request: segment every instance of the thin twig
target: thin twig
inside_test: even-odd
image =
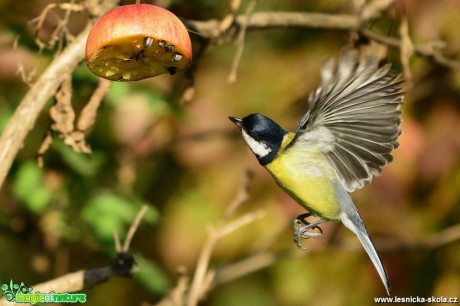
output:
[[[371,1],[365,1],[367,2],[363,7],[360,13],[360,18],[364,21],[365,21],[376,18],[380,16],[381,16],[382,12],[388,9],[395,1],[396,0],[373,0]]]
[[[21,76],[21,79],[26,85],[31,86],[33,80],[37,73],[39,65],[39,54],[38,54],[35,59],[35,63],[33,68],[29,71],[26,71],[26,70],[21,60],[21,56],[17,56],[17,71],[16,73]],[[13,49],[15,52],[15,54],[18,54],[18,46],[20,37],[19,35],[15,37],[13,44]]]
[[[247,169],[243,178],[241,186],[233,199],[227,207],[224,213],[224,220],[226,220],[231,217],[241,204],[245,203],[249,198],[249,188],[251,181],[253,177],[253,172],[251,169]]]
[[[234,23],[236,28],[246,25],[248,31],[275,28],[307,28],[328,29],[356,31],[368,38],[394,48],[401,49],[401,39],[389,37],[375,32],[362,26],[363,20],[354,15],[340,14],[306,13],[284,12],[254,12],[248,21],[246,15],[241,15],[236,18]],[[442,43],[438,41],[434,42],[414,44],[414,51],[417,55],[431,59],[438,63],[451,69],[460,70],[460,61],[453,60],[446,57],[441,52]],[[185,23],[199,33],[202,37],[212,39],[215,34],[214,30],[218,24],[218,20],[198,21],[189,20]],[[374,15],[366,12],[365,16],[372,16]]]
[[[84,55],[85,42],[90,26],[87,26],[79,36],[60,54],[55,58],[48,68],[40,77],[37,82],[33,85],[19,105],[7,125],[0,138],[0,174],[0,186],[2,186],[5,178],[19,150],[22,146],[26,136],[34,126],[37,118],[49,99],[54,95],[61,82],[60,76],[65,75],[73,71]]]
[[[94,125],[96,116],[97,115],[97,111],[103,99],[109,91],[111,83],[108,79],[99,78],[98,85],[96,89],[93,93],[89,101],[85,106],[81,112],[78,119],[77,128],[79,131],[86,132]]]
[[[213,279],[207,277],[210,260],[212,252],[217,242],[223,237],[232,233],[243,226],[263,217],[263,212],[259,211],[247,214],[228,224],[226,224],[221,227],[209,230],[208,238],[201,250],[196,269],[191,285],[186,305],[189,306],[194,306],[198,304],[198,302],[203,296],[209,288],[209,286],[213,283]]]
[[[57,102],[50,108],[49,113],[54,122],[51,126],[52,130],[60,134],[61,138],[65,139],[74,129],[74,125],[75,113],[72,107],[72,93],[73,89],[72,84],[72,75],[73,74],[69,73],[61,77],[62,82],[55,96]]]
[[[250,213],[246,214],[232,222],[215,229],[210,229],[206,242],[201,251],[188,297],[187,306],[195,306],[209,288],[213,281],[213,277],[207,277],[209,272],[208,269],[212,252],[217,242],[224,237],[234,232],[238,229],[254,221],[263,217],[264,213],[260,211]]]
[[[249,21],[246,15],[240,15],[235,18],[234,26],[238,28],[246,24],[247,30],[258,30],[274,28],[310,28],[344,30],[357,30],[360,26],[360,19],[353,15],[340,14],[306,13],[294,12],[254,12]],[[199,33],[202,38],[215,39],[216,32],[215,30],[219,23],[216,19],[205,21],[184,20],[184,21],[190,28]]]
[[[243,259],[223,266],[216,271],[216,275],[214,281],[211,285],[211,289],[216,287],[222,284],[227,283],[244,276],[266,268],[278,262],[283,258],[289,257],[293,257],[293,251],[283,251],[278,253],[267,251],[262,251],[243,258]],[[297,250],[294,251],[298,252]]]
[[[414,44],[413,47],[414,53],[422,57],[426,58],[431,59],[440,65],[444,66],[448,68],[456,70],[460,70],[460,61],[450,59],[443,55],[441,51],[446,44],[440,41],[435,41],[422,44]],[[375,32],[369,29],[364,28],[359,30],[360,34],[370,39],[394,48],[401,49],[402,43],[400,39],[395,38],[386,36]]]
[[[232,0],[229,7],[229,11],[225,17],[221,20],[217,28],[218,34],[220,36],[224,33],[229,30],[234,21],[236,13],[238,10],[241,4],[241,0]]]
[[[122,248],[120,238],[117,230],[114,230],[113,232],[113,236],[115,248],[116,252],[118,253],[122,252]]]
[[[61,33],[68,34],[66,27],[68,20],[70,16],[70,12],[80,12],[84,10],[83,5],[74,3],[75,0],[73,0],[69,3],[51,3],[46,6],[42,11],[39,16],[31,20],[28,24],[36,24],[35,29],[35,41],[38,46],[42,49],[46,47],[52,49],[58,38],[63,37]],[[45,22],[50,11],[56,8],[58,8],[65,11],[64,19],[59,21],[58,25],[51,36],[48,46],[42,41],[38,37],[39,32],[42,28],[44,23]]]
[[[64,40],[66,38],[67,42],[71,42],[74,38],[70,33],[68,30],[67,25],[68,22],[70,17],[70,14],[73,10],[70,8],[66,8],[64,17],[62,20],[60,19],[56,28],[53,32],[50,39],[48,43],[48,48],[53,48],[58,42],[58,51],[56,52],[60,52],[63,48]],[[75,0],[70,0],[70,5],[74,4]],[[83,8],[82,6],[77,4],[80,8],[78,9],[82,10]]]
[[[63,139],[65,144],[71,147],[76,152],[90,153],[91,151],[90,147],[86,144],[84,132],[74,130],[75,113],[71,103],[72,95],[72,74],[70,73],[63,77],[63,80],[55,96],[56,98],[56,104],[51,107],[49,113],[54,122],[51,126],[52,130],[59,133],[59,136]]]
[[[129,250],[132,239],[139,226],[140,222],[146,213],[148,209],[148,205],[143,205],[139,212],[138,213],[134,221],[131,225],[129,229],[123,245],[122,251],[124,252],[128,252]]]
[[[210,287],[210,290],[222,284],[227,283],[244,276],[266,268],[284,259],[295,257],[302,255],[317,253],[326,251],[328,249],[309,249],[300,253],[297,249],[293,248],[288,250],[272,251],[262,250],[240,260],[223,266],[216,270],[216,274],[213,282]],[[376,246],[379,251],[390,252],[413,251],[423,249],[430,249],[439,248],[446,245],[460,240],[460,223],[439,232],[411,242],[407,241],[381,240],[376,240]],[[351,245],[336,244],[330,245],[327,248],[333,248],[334,252],[356,252],[362,250],[362,246],[357,242]]]
[[[155,306],[180,306],[185,305],[185,299],[186,291],[188,290],[190,281],[188,276],[184,267],[179,267],[178,270],[179,274],[179,278],[177,284],[164,299],[155,304]]]
[[[40,113],[50,98],[54,96],[61,82],[60,76],[73,72],[77,66],[84,58],[84,54],[86,39],[92,24],[88,24],[85,28],[60,54],[56,56],[48,67],[35,83],[31,87],[20,103],[4,130],[0,138],[0,178],[0,187],[2,186],[10,168],[28,133],[33,128]],[[102,2],[95,0],[86,0],[85,5],[92,15],[97,16],[101,14],[108,9],[112,8],[117,4],[118,0],[107,0]]]
[[[197,305],[200,298],[201,287],[207,271],[213,248],[215,244],[218,239],[218,235],[214,234],[217,232],[210,229],[208,232],[208,238],[205,243],[201,250],[197,265],[192,282],[190,288],[188,296],[186,306],[193,306]]]
[[[48,131],[45,136],[37,152],[36,158],[37,160],[38,165],[40,168],[43,167],[43,157],[51,145],[53,141],[53,136],[51,131]]]
[[[255,221],[256,220],[260,219],[265,215],[263,211],[259,210],[258,210],[246,214],[229,223],[228,223],[221,227],[217,233],[217,239],[220,239],[230,234],[240,228]]]
[[[237,76],[237,71],[244,49],[247,26],[250,22],[250,19],[254,10],[256,2],[255,0],[251,0],[248,4],[245,13],[247,19],[245,23],[240,29],[237,40],[237,50],[234,58],[232,62],[231,71],[228,77],[228,82],[233,84],[236,80]]]
[[[263,213],[259,211],[249,213],[231,222],[224,222],[231,216],[228,214],[235,212],[235,209],[241,205],[241,203],[247,200],[247,195],[248,181],[250,176],[246,172],[244,182],[237,193],[234,200],[229,203],[231,208],[226,210],[226,214],[219,226],[209,229],[208,233],[208,237],[204,245],[201,250],[192,282],[190,288],[186,304],[188,306],[193,306],[197,305],[199,301],[209,289],[209,286],[214,282],[214,272],[209,270],[209,265],[212,253],[217,242],[222,238],[229,234],[263,216]]]

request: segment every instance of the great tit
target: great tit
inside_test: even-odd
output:
[[[403,81],[400,76],[391,72],[389,64],[379,68],[377,61],[374,57],[369,56],[359,61],[357,50],[347,50],[342,52],[337,68],[333,60],[327,60],[322,68],[320,85],[308,98],[309,109],[302,118],[294,134],[287,131],[271,119],[260,114],[252,114],[243,118],[229,117],[240,129],[244,139],[262,166],[266,168],[279,186],[309,212],[299,216],[294,223],[296,231],[294,237],[298,245],[300,238],[314,237],[321,234],[311,231],[323,223],[329,221],[340,221],[352,232],[356,235],[373,263],[389,296],[391,286],[385,269],[371,241],[364,224],[351,198],[349,193],[371,182],[372,178],[381,174],[381,167],[392,161],[391,153],[398,145],[398,137],[401,133],[401,112],[400,107],[403,101]],[[318,217],[311,224],[304,219],[310,215]]]

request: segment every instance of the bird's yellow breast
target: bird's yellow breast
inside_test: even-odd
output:
[[[333,183],[337,178],[329,162],[326,158],[323,153],[307,148],[293,146],[287,150],[284,150],[284,145],[277,157],[270,163],[265,166],[280,187],[286,191],[291,197],[310,212],[317,216],[330,220],[338,220],[340,213],[340,207],[336,198],[334,190]],[[289,138],[282,143],[287,143]]]

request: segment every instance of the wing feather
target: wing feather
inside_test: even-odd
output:
[[[357,50],[347,50],[342,53],[337,68],[332,60],[326,61],[321,72],[321,80],[320,85],[309,97],[310,110],[303,116],[297,128],[295,137],[286,149],[294,145],[315,145],[320,148],[332,165],[337,176],[347,191],[351,192],[371,182],[372,178],[381,174],[381,167],[392,161],[391,153],[398,145],[398,137],[401,132],[401,113],[400,106],[403,100],[402,93],[403,80],[399,76],[392,73],[389,64],[379,68],[375,59],[370,56],[359,62]]]

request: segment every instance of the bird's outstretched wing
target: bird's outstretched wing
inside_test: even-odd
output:
[[[297,128],[295,137],[288,147],[295,145],[315,146],[324,153],[332,165],[339,179],[348,192],[358,189],[371,182],[372,178],[381,174],[381,168],[392,160],[391,151],[398,146],[397,139],[401,132],[401,114],[400,105],[403,101],[402,90],[403,82],[398,75],[391,73],[389,64],[379,68],[375,58],[369,57],[359,62],[357,50],[347,50],[342,52],[338,66],[331,60],[326,61],[322,69],[320,86],[310,95],[309,100],[310,109],[301,120]]]

